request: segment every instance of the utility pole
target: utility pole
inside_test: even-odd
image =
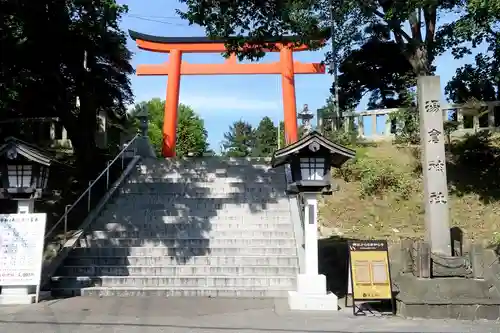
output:
[[[333,4],[333,0],[330,0],[330,9],[331,31],[332,55],[330,65],[330,69],[333,73],[333,80],[335,85],[334,88],[333,104],[334,112],[335,117],[337,117],[336,128],[338,131],[338,124],[342,123],[340,119],[341,118],[339,106],[339,98],[338,75],[338,51],[335,39],[336,31],[336,26]]]

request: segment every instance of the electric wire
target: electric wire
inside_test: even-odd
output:
[[[158,23],[177,26],[188,27],[189,25],[190,24],[175,22],[169,22],[169,20],[177,19],[178,20],[182,18],[178,17],[158,16],[142,15],[128,13],[124,15],[130,18],[141,20],[145,21]]]

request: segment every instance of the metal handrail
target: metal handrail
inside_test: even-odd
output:
[[[87,188],[76,200],[72,205],[66,205],[64,214],[46,234],[44,240],[46,241],[52,234],[60,224],[64,222],[64,239],[67,240],[67,229],[68,215],[75,206],[87,195],[87,212],[90,213],[91,207],[91,198],[92,188],[95,183],[102,177],[106,174],[106,189],[109,189],[109,171],[111,166],[121,157],[121,166],[123,171],[124,165],[124,155],[127,150],[132,143],[136,140],[139,135],[140,134],[136,134],[123,148],[115,157],[113,160],[107,162],[106,168],[97,176],[95,180],[89,182],[89,186]],[[133,148],[134,156],[136,153],[136,148]]]

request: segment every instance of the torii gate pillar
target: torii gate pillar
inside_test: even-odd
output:
[[[172,50],[170,53],[169,65],[170,69],[169,70],[165,108],[163,128],[163,134],[162,155],[165,157],[175,157],[176,136],[177,121],[180,87],[180,80],[182,56],[181,50]]]
[[[294,75],[293,53],[291,48],[282,48],[280,51],[280,62],[282,66],[282,71],[281,75],[282,79],[282,89],[284,113],[285,137],[286,144],[295,143],[298,139],[298,132],[296,108],[296,101]]]
[[[177,118],[179,100],[180,80],[181,75],[221,75],[256,74],[281,74],[282,80],[285,132],[286,144],[295,143],[298,139],[298,131],[296,109],[296,101],[294,79],[295,74],[325,74],[325,66],[318,63],[307,64],[293,61],[293,51],[300,51],[308,49],[305,45],[299,46],[293,45],[293,39],[286,37],[278,43],[270,43],[277,47],[280,53],[280,62],[261,64],[238,64],[234,54],[223,64],[190,64],[182,61],[182,53],[221,53],[226,51],[224,41],[211,40],[205,37],[161,37],[142,34],[129,30],[130,35],[136,42],[140,49],[158,52],[170,53],[169,62],[164,64],[156,65],[139,65],[137,69],[137,75],[168,75],[168,81],[163,128],[163,140],[162,153],[164,157],[175,157]],[[267,51],[274,51],[273,48]]]

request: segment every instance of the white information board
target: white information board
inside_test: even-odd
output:
[[[43,255],[45,230],[46,224],[46,213],[35,213],[33,214],[0,214],[0,286],[38,286],[40,283]]]

